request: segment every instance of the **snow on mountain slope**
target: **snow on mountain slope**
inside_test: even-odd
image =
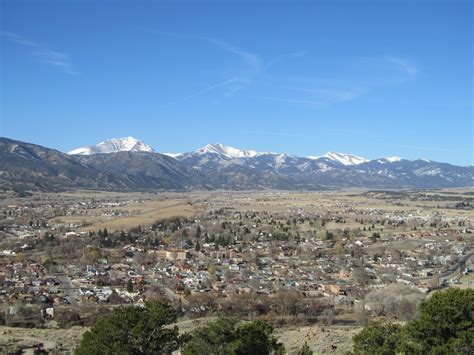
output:
[[[245,158],[254,157],[260,154],[262,154],[252,150],[242,150],[221,144],[220,142],[215,144],[209,144],[195,151],[194,153],[199,155],[208,154],[208,153],[221,155],[225,156],[229,158]]]
[[[341,163],[341,164],[346,166],[351,165],[357,165],[369,161],[367,159],[353,155],[349,154],[334,152],[329,152],[321,156],[318,157],[314,156],[310,156],[307,158],[314,160],[321,158],[326,158],[333,161]]]
[[[164,155],[174,158],[180,157],[180,156],[184,154],[182,153],[161,153]]]
[[[393,157],[389,157],[378,159],[377,161],[381,163],[391,163],[398,162],[402,160],[402,158],[395,156],[391,156]]]
[[[391,157],[384,158],[388,161],[392,163],[394,162],[401,161],[402,159],[402,158],[395,156]]]
[[[127,137],[123,138],[115,138],[101,142],[94,146],[89,146],[78,148],[68,152],[67,154],[72,155],[88,155],[104,153],[113,153],[123,151],[128,151],[135,152],[139,151],[146,152],[155,152],[155,150],[148,145],[139,140],[132,137]]]

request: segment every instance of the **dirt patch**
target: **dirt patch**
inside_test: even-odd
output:
[[[77,347],[83,334],[88,328],[77,327],[73,327],[69,329],[41,329],[17,328],[0,326],[0,354],[14,354],[23,351],[33,354],[33,349],[43,349],[52,354],[72,354],[73,350]]]
[[[279,340],[284,344],[287,354],[297,354],[306,341],[312,351],[316,354],[330,353],[337,354],[342,354],[352,350],[352,337],[359,332],[361,328],[352,327],[334,326],[327,327],[316,325],[310,326],[282,328],[276,329],[275,333]]]

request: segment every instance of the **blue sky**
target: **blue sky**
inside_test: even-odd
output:
[[[114,137],[135,136],[162,152],[181,152],[193,150],[208,143],[220,142],[241,148],[289,153],[304,156],[321,154],[327,151],[347,152],[370,158],[395,155],[410,159],[422,157],[464,165],[474,164],[473,141],[473,6],[471,1],[212,1],[9,1],[1,0],[1,70],[0,135],[66,151]]]

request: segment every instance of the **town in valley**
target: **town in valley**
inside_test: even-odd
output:
[[[221,314],[237,315],[245,319],[262,319],[285,331],[297,326],[331,326],[344,334],[366,323],[368,319],[381,317],[410,320],[422,300],[444,288],[472,288],[474,284],[473,242],[474,216],[474,189],[430,190],[353,190],[299,192],[291,191],[210,191],[147,193],[131,193],[88,191],[56,192],[34,192],[22,197],[12,192],[2,193],[0,209],[0,266],[2,315],[4,327],[71,328],[87,327],[119,305],[139,305],[149,300],[163,300],[173,305],[182,320],[197,320]],[[332,343],[321,343],[321,351],[338,352],[349,349],[350,343],[338,340]],[[59,346],[63,351],[76,347],[83,329],[79,334]]]

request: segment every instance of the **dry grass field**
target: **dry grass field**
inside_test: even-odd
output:
[[[78,191],[76,192],[68,192],[54,195],[55,199],[72,200],[80,202],[84,202],[93,200],[98,201],[106,201],[119,203],[119,206],[96,208],[91,208],[87,210],[87,215],[61,215],[54,218],[55,223],[78,224],[86,224],[77,231],[97,230],[106,228],[110,231],[121,230],[127,230],[139,226],[145,226],[150,225],[157,220],[175,217],[185,217],[190,218],[197,215],[207,208],[202,202],[200,202],[201,195],[198,193],[128,193],[112,192],[90,191]]]
[[[105,221],[96,221],[93,225],[86,228],[88,230],[96,230],[106,228],[111,231],[116,230],[124,230],[141,225],[149,225],[160,219],[175,217],[193,217],[205,209],[205,206],[192,203],[184,199],[172,199],[168,200],[162,200],[150,201],[138,204],[132,204],[118,208],[119,209],[132,212],[134,216],[121,217],[115,218]]]

